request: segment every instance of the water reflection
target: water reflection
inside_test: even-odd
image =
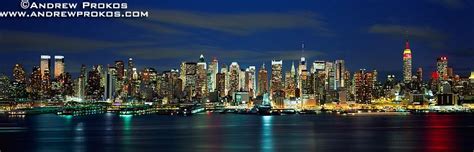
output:
[[[121,116],[105,114],[92,116],[68,117],[62,117],[55,115],[40,115],[28,117],[24,120],[20,120],[11,118],[0,120],[5,131],[0,132],[0,150],[5,151],[135,151],[269,151],[426,151],[472,151],[473,127],[474,117],[458,115],[410,116],[342,117],[329,115],[307,116],[259,116],[237,115],[198,115],[190,117],[174,117],[150,115],[144,116]],[[15,127],[26,128],[20,132],[9,132],[9,126],[12,131]]]
[[[131,132],[132,128],[132,115],[120,115],[120,119],[121,118],[123,123],[122,125],[123,127],[121,132],[122,136],[121,142],[123,146],[124,151],[132,151],[131,147],[130,147],[132,140],[131,136],[132,136]]]
[[[73,150],[76,152],[84,151],[84,147],[83,147],[85,142],[84,129],[84,123],[82,122],[78,122],[80,123],[77,123],[75,128],[74,131],[74,137]]]
[[[273,116],[262,116],[261,123],[262,130],[261,131],[261,142],[260,147],[261,151],[267,152],[271,152],[274,151],[273,146],[274,148],[273,141],[273,136],[272,127],[273,123],[272,122]]]
[[[426,117],[427,121],[426,127],[428,127],[426,131],[428,133],[425,137],[425,143],[426,141],[425,150],[428,151],[448,151],[459,148],[457,146],[457,144],[454,129],[456,129],[457,128],[453,127],[454,121],[455,118],[450,116],[441,117],[434,115],[430,115]]]

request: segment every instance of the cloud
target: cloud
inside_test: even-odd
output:
[[[200,54],[202,54],[209,58],[216,57],[223,60],[228,61],[250,62],[263,61],[269,61],[274,59],[289,60],[298,60],[301,56],[301,50],[290,50],[272,51],[250,50],[242,50],[236,49],[232,50],[226,49],[210,46],[198,46],[200,45],[186,48],[174,48],[176,47],[163,48],[158,47],[152,48],[140,48],[131,50],[127,50],[119,51],[119,54],[124,56],[131,57],[148,60],[154,60],[181,59],[189,61],[195,61],[199,58]],[[318,56],[323,55],[323,53],[319,51],[311,50],[306,50],[304,54],[306,58],[310,58]]]
[[[465,7],[465,1],[463,0],[429,0],[434,3],[439,4],[448,8],[453,9],[461,9]]]
[[[456,57],[465,58],[473,58],[474,56],[474,48],[472,47],[470,48],[458,49],[454,49],[448,52],[450,56],[451,55]]]
[[[439,31],[427,26],[423,27],[419,26],[405,26],[401,25],[381,24],[376,24],[369,27],[368,33],[387,35],[397,37],[399,38],[408,36],[409,38],[418,39],[424,41],[429,42],[431,47],[436,48],[440,48],[444,47],[444,45],[443,41],[447,39],[447,35]]]
[[[310,12],[299,12],[277,13],[233,13],[229,14],[221,13],[210,13],[175,10],[156,10],[151,12],[150,11],[150,16],[145,23],[145,21],[130,23],[132,25],[170,34],[176,34],[181,32],[175,29],[178,28],[182,29],[191,28],[197,28],[221,32],[230,34],[243,36],[258,32],[279,29],[287,29],[308,28],[316,32],[321,35],[331,35],[326,22],[317,14]],[[172,25],[175,28],[171,28]]]
[[[128,42],[96,40],[90,39],[71,37],[64,36],[51,34],[32,32],[12,31],[0,31],[0,45],[2,48],[0,51],[26,51],[28,52],[39,51],[43,52],[48,51],[60,52],[76,53],[80,53],[86,51],[95,51],[103,49],[114,48],[119,48],[139,46],[150,45],[155,43],[141,42]]]
[[[120,20],[120,21],[128,25],[136,27],[143,28],[149,31],[156,33],[162,34],[181,35],[189,35],[189,33],[182,30],[180,30],[166,26],[161,24],[153,23],[152,21],[143,19],[137,20],[124,20]]]

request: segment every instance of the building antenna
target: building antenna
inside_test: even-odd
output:
[[[301,55],[303,58],[304,54],[304,50],[305,44],[304,46],[304,41],[302,41],[302,45],[301,46],[302,49],[301,52],[302,50]]]

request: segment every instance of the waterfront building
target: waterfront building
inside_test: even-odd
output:
[[[354,74],[355,92],[355,99],[357,103],[368,104],[370,104],[373,96],[373,92],[374,88],[373,89],[374,83],[374,76],[372,72],[366,72],[365,69],[362,69],[360,70]]]

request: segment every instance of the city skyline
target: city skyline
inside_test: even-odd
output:
[[[280,58],[285,62],[298,62],[300,55],[300,43],[305,43],[307,61],[344,59],[348,69],[355,70],[362,68],[378,70],[382,73],[401,75],[400,49],[403,49],[404,39],[410,39],[413,56],[413,68],[421,67],[425,70],[432,71],[436,69],[432,59],[442,56],[447,56],[455,71],[464,76],[468,76],[472,65],[464,64],[474,58],[472,54],[473,43],[469,36],[474,33],[472,27],[474,23],[470,20],[473,4],[469,1],[458,0],[450,1],[434,0],[383,2],[369,1],[354,2],[350,1],[346,3],[302,1],[288,5],[285,1],[233,2],[208,1],[204,4],[193,2],[181,5],[176,1],[166,1],[152,2],[140,1],[129,2],[130,8],[145,8],[150,11],[150,17],[143,19],[106,19],[102,20],[86,19],[64,20],[56,19],[2,20],[0,35],[3,54],[0,72],[11,76],[11,67],[16,63],[23,63],[28,72],[37,63],[32,61],[42,54],[61,55],[67,56],[69,71],[77,77],[81,64],[91,65],[98,64],[106,65],[117,60],[125,60],[132,56],[140,67],[153,67],[159,70],[174,68],[182,61],[193,60],[202,53],[209,59],[214,56],[227,63],[238,61],[242,66],[259,65],[264,62],[269,66],[273,57]],[[17,7],[16,0],[5,3],[5,9]],[[361,16],[350,16],[355,10]],[[283,67],[285,71],[291,67],[287,65]],[[212,22],[206,18],[216,18]],[[61,25],[54,24],[59,20]],[[231,10],[225,9],[234,6]],[[378,62],[387,62],[379,65]]]
[[[449,57],[445,56],[440,56],[433,60],[433,69],[425,69],[421,67],[412,67],[412,54],[410,45],[412,45],[408,39],[404,41],[404,48],[400,53],[403,60],[401,67],[401,71],[393,71],[387,72],[382,69],[368,69],[363,67],[356,69],[345,68],[352,73],[361,69],[368,70],[377,70],[383,78],[390,75],[396,75],[395,79],[401,81],[405,81],[407,77],[415,76],[418,69],[420,68],[427,73],[423,74],[421,79],[426,80],[433,77],[430,73],[439,71],[438,61],[442,59],[447,61]],[[67,67],[67,62],[65,65],[65,56],[57,54],[53,55],[48,55],[42,54],[40,64],[34,65],[30,68],[25,67],[23,63],[16,63],[10,68],[9,72],[0,72],[0,73],[11,77],[14,73],[11,69],[15,68],[17,64],[22,65],[26,73],[31,73],[31,70],[36,66],[40,67],[45,66],[50,68],[50,76],[54,78],[58,77],[62,73],[67,72],[74,77],[79,77],[81,69],[73,71]],[[278,60],[282,61],[282,73],[284,78],[285,72],[290,72],[294,66],[295,61],[298,65],[301,61],[308,62],[304,68],[312,68],[314,62],[337,62],[338,60],[342,61],[345,66],[347,65],[344,59],[340,59],[330,60],[318,59],[311,61],[306,59],[304,52],[304,42],[300,51],[300,60],[283,60],[275,58],[269,61],[264,61],[257,65],[250,65],[242,64],[240,70],[244,70],[249,67],[258,67],[257,70],[264,64],[271,65],[273,61]],[[199,57],[194,60],[189,60],[179,61],[179,63],[186,62],[193,62],[197,63],[202,62],[210,65],[214,60],[218,60],[221,64],[229,66],[233,64],[240,64],[243,62],[235,61],[224,61],[224,62],[215,56],[210,57],[200,53]],[[147,68],[152,68],[160,72],[172,70],[179,70],[180,68],[179,64],[169,69],[159,69],[145,65],[141,65],[137,64],[136,67],[139,72]],[[115,67],[114,62],[125,61],[123,60],[117,59],[112,62],[105,64],[90,64],[92,65],[80,64],[86,66],[87,70],[99,65],[105,67]],[[471,71],[463,72],[455,71],[456,67],[452,66],[450,61],[449,67],[446,62],[447,67],[451,68],[452,72],[461,77],[468,77],[471,75]],[[405,61],[408,56],[410,60],[408,67],[405,68]],[[296,66],[299,74],[301,71],[301,64]],[[221,72],[221,69],[218,67],[216,74]],[[408,76],[405,76],[407,72],[405,69],[409,70]],[[43,76],[44,70],[41,70]],[[270,64],[266,63],[270,61]],[[297,84],[299,89],[299,84]],[[206,71],[207,67],[205,67]],[[47,62],[49,63],[42,63]]]
[[[0,4],[0,151],[223,151],[426,151],[473,151],[474,132],[474,0],[257,0],[157,0],[7,0]]]

